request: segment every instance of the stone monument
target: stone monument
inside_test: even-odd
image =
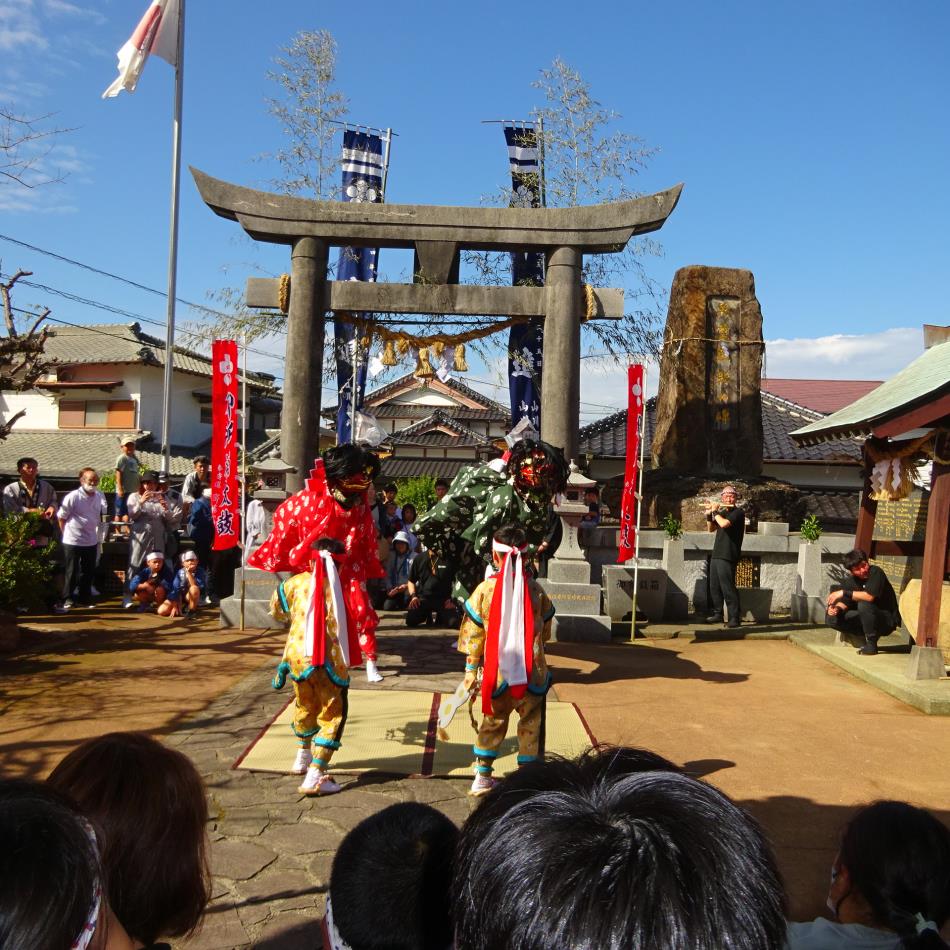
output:
[[[749,270],[695,266],[679,269],[673,279],[663,345],[652,450],[653,469],[644,474],[643,523],[657,525],[667,512],[680,520],[684,530],[705,530],[704,501],[717,497],[724,482],[733,482],[753,526],[757,520],[797,524],[805,511],[799,491],[787,483],[762,477],[763,441],[761,403],[761,376],[764,348],[761,308],[755,294],[754,276]]]
[[[761,309],[755,294],[753,273],[746,270],[691,266],[677,270],[672,285],[663,345],[652,452],[654,467],[695,473],[760,475],[762,462],[762,431],[760,385],[764,346]]]

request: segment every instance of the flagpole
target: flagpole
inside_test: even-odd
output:
[[[636,637],[636,620],[639,558],[640,534],[643,495],[642,491],[644,470],[643,466],[644,456],[645,426],[647,411],[646,403],[647,381],[647,363],[644,359],[643,368],[643,405],[639,422],[639,460],[638,483],[635,494],[636,510],[636,520],[634,554],[634,574],[632,598],[631,629],[631,643]]]
[[[248,413],[247,390],[247,364],[248,338],[246,330],[243,337],[242,382],[242,458],[241,481],[241,517],[240,522],[241,542],[240,547],[241,557],[240,630],[245,631],[245,601],[246,587],[245,583],[246,545],[247,532],[246,528],[247,506],[246,493],[247,471],[247,429]]]
[[[170,446],[171,406],[174,354],[174,335],[177,280],[181,146],[184,52],[185,0],[180,0],[175,75],[175,97],[173,131],[170,231],[167,295],[167,314],[162,423],[162,451],[165,472],[170,472]]]

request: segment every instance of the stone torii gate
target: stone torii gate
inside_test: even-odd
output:
[[[281,456],[298,470],[296,489],[318,453],[325,314],[329,311],[350,311],[545,318],[542,382],[542,438],[576,458],[579,426],[580,328],[583,317],[615,319],[623,315],[623,290],[582,287],[581,277],[583,254],[621,252],[633,236],[661,229],[679,199],[682,185],[642,198],[609,204],[568,208],[479,208],[316,201],[259,191],[217,180],[192,167],[191,171],[202,198],[216,214],[239,223],[254,240],[292,246],[281,441]],[[416,255],[413,284],[327,281],[329,253],[332,246],[412,248]],[[545,287],[458,285],[460,250],[542,252],[546,258]],[[248,279],[247,306],[277,308],[280,282],[274,279]]]

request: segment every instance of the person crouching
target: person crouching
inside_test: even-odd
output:
[[[169,617],[186,616],[196,611],[207,591],[207,579],[205,569],[199,566],[199,559],[195,550],[187,550],[181,556],[181,566],[175,574],[173,583],[167,598],[157,609],[158,614]]]
[[[470,795],[483,796],[494,786],[493,765],[506,734],[511,713],[518,713],[519,766],[544,756],[543,731],[546,695],[552,682],[546,665],[543,644],[550,636],[554,607],[544,590],[527,571],[523,556],[526,546],[526,533],[516,525],[505,525],[495,532],[492,549],[495,574],[481,582],[465,604],[458,649],[467,655],[464,683],[469,690],[475,687],[480,666],[482,670],[481,690],[483,717],[474,748],[476,775],[470,790]]]
[[[165,602],[172,588],[174,580],[174,575],[170,566],[166,564],[164,552],[154,551],[147,555],[145,567],[132,577],[129,583],[129,591],[134,600],[138,602],[138,610],[146,610],[150,605],[159,608]]]
[[[299,742],[299,748],[290,772],[305,776],[298,790],[302,795],[313,796],[339,792],[342,788],[328,774],[331,757],[340,746],[348,709],[349,666],[360,662],[361,654],[356,624],[349,621],[337,567],[347,555],[343,542],[330,538],[315,541],[311,571],[302,572],[281,583],[271,598],[270,613],[277,619],[291,622],[283,655],[272,684],[275,689],[282,689],[289,674],[295,691],[295,706],[292,728]]]

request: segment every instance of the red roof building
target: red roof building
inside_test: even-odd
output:
[[[787,401],[823,414],[832,413],[852,403],[880,386],[882,381],[874,380],[848,380],[768,378],[762,377],[760,389]]]

